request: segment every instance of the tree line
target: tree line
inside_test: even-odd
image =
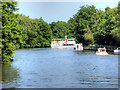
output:
[[[52,22],[50,25],[53,33],[53,37],[62,38],[66,35],[70,38],[72,37],[75,38],[76,42],[79,43],[83,43],[84,45],[95,44],[102,45],[106,45],[119,46],[120,44],[120,11],[120,3],[118,3],[118,6],[114,8],[106,7],[104,11],[96,9],[96,7],[92,5],[93,6],[82,6],[74,16],[73,14],[73,17],[69,19],[67,23],[65,22],[60,21],[56,22]]]
[[[110,9],[112,8],[107,7],[106,6],[105,11],[99,10],[94,6],[81,6],[77,13],[66,22],[61,21],[55,22],[53,22],[49,24],[42,19],[43,18],[36,19],[32,19],[27,16],[13,13],[19,8],[16,8],[17,4],[17,2],[0,2],[2,3],[1,7],[2,9],[1,14],[2,12],[2,22],[1,20],[2,28],[2,39],[0,39],[2,42],[2,62],[4,63],[8,63],[13,60],[12,57],[12,56],[16,49],[27,48],[37,48],[50,47],[52,38],[64,38],[65,34],[66,36],[67,34],[68,38],[75,38],[76,42],[78,43],[82,43],[85,45],[93,44],[104,45],[108,45],[119,46],[120,44],[120,4],[119,2],[117,7]]]

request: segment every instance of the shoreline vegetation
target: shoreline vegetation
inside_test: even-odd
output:
[[[84,6],[80,7],[77,13],[66,22],[61,21],[55,22],[53,22],[49,24],[42,19],[42,17],[41,17],[38,19],[30,19],[29,16],[22,15],[18,14],[16,14],[13,12],[20,9],[17,8],[17,2],[1,2],[2,11],[1,9],[2,16],[1,19],[2,19],[1,23],[2,27],[2,34],[1,32],[2,37],[0,40],[2,41],[1,45],[2,49],[2,63],[9,63],[14,60],[11,57],[15,51],[15,50],[25,48],[39,48],[50,47],[51,41],[51,39],[56,38],[64,38],[64,37],[66,34],[68,38],[75,38],[76,43],[82,43],[85,45],[91,45],[89,44],[96,45],[103,45],[120,46],[120,2],[118,2],[118,6],[117,6],[114,8],[106,7],[104,11],[96,9],[96,7],[92,5],[93,6]]]

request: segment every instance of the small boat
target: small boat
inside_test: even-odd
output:
[[[114,53],[120,53],[120,47],[116,48],[118,49],[114,49]]]
[[[108,55],[107,51],[106,53],[106,48],[98,48],[98,52],[97,50],[96,53],[98,55]]]
[[[81,43],[79,44],[75,44],[74,50],[77,51],[83,51],[83,44]]]

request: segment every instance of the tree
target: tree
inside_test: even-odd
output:
[[[44,21],[40,18],[39,21],[39,27],[42,33],[41,46],[42,47],[49,47],[51,43],[52,35],[52,31],[50,25]]]
[[[115,24],[115,28],[111,31],[111,36],[112,34],[115,39],[114,40],[116,45],[119,46],[120,44],[120,3],[119,1],[118,6],[116,9],[116,13],[114,14],[116,14],[114,20]]]
[[[74,36],[77,42],[78,43],[82,43],[86,44],[86,40],[85,40],[84,36],[86,32],[86,28],[88,25],[91,29],[91,33],[92,32],[94,31],[92,30],[94,25],[96,21],[96,20],[92,17],[96,15],[97,11],[98,10],[94,7],[96,6],[84,6],[80,7],[80,8],[77,13],[72,17],[74,18],[70,18],[69,22],[67,23],[72,24],[74,25],[70,25],[73,27],[70,29],[74,29],[70,31],[74,32]]]
[[[5,62],[10,62],[12,60],[11,57],[14,52],[14,51],[16,48],[16,46],[14,46],[18,43],[16,42],[19,42],[19,36],[16,34],[18,34],[16,30],[17,30],[17,22],[15,21],[17,16],[12,12],[17,10],[16,6],[17,4],[17,2],[2,2],[2,35],[3,33],[2,38],[2,61]]]
[[[85,32],[84,37],[87,42],[85,43],[90,44],[94,44],[94,40],[93,35],[89,27],[90,26],[87,26],[86,30],[86,34]]]
[[[66,34],[67,35],[69,39],[70,36],[69,33],[70,35],[69,31],[70,32],[68,23],[61,21],[57,21],[59,22],[53,22],[50,24],[52,31],[53,38],[64,38]]]

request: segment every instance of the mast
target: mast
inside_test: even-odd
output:
[[[66,34],[65,39],[67,39],[67,35]]]

